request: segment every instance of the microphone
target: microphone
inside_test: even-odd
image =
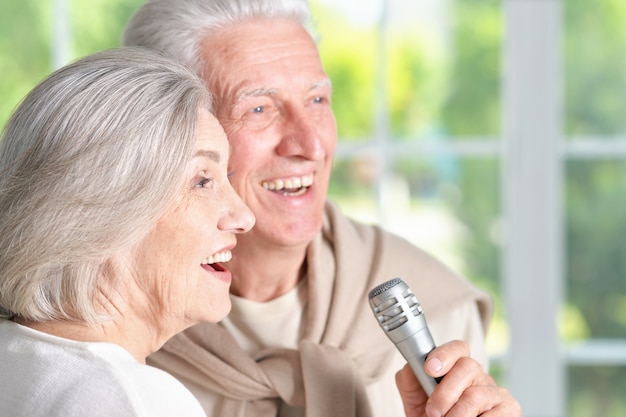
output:
[[[370,306],[382,329],[407,361],[426,393],[430,396],[441,379],[428,376],[424,369],[424,363],[429,353],[436,347],[427,325],[423,311],[415,295],[404,281],[398,277],[374,287],[368,294]]]

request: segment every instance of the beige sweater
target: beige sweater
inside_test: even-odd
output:
[[[234,299],[233,316],[219,324],[204,323],[193,327],[171,339],[162,349],[149,358],[149,363],[171,373],[182,381],[200,400],[209,416],[296,416],[306,410],[306,417],[330,417],[399,415],[402,409],[392,376],[403,363],[401,357],[379,327],[368,305],[367,294],[375,286],[396,276],[404,279],[416,295],[424,310],[436,343],[458,338],[468,342],[475,357],[487,366],[482,340],[491,312],[491,301],[485,293],[479,291],[424,252],[398,237],[377,228],[348,220],[333,203],[328,203],[323,231],[312,244],[307,253],[308,272],[306,280],[291,294],[269,303],[256,303]],[[269,312],[265,322],[259,312]]]

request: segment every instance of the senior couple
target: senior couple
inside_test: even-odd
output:
[[[124,48],[94,54],[56,71],[31,91],[7,123],[0,144],[0,370],[0,416],[421,416],[521,416],[520,404],[488,375],[483,340],[492,309],[489,297],[418,248],[384,230],[349,220],[326,197],[336,139],[336,127],[331,105],[332,90],[313,39],[310,12],[305,0],[148,0],[131,19],[124,35]],[[443,379],[429,398],[408,366],[378,326],[366,301],[371,288],[398,275],[415,291],[427,315],[437,347],[425,363],[426,373]]]

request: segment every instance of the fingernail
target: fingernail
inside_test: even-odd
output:
[[[439,410],[432,405],[433,404],[428,403],[425,408],[426,415],[429,417],[441,417],[441,414]]]
[[[436,358],[432,358],[428,360],[427,361],[425,365],[432,375],[438,375],[439,371],[442,369],[443,365],[441,361]]]

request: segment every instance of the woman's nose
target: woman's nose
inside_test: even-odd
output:
[[[229,186],[229,208],[227,211],[227,215],[222,218],[221,227],[224,230],[231,230],[235,233],[244,233],[249,231],[254,226],[256,219],[253,213],[250,209],[232,187],[233,186]]]

